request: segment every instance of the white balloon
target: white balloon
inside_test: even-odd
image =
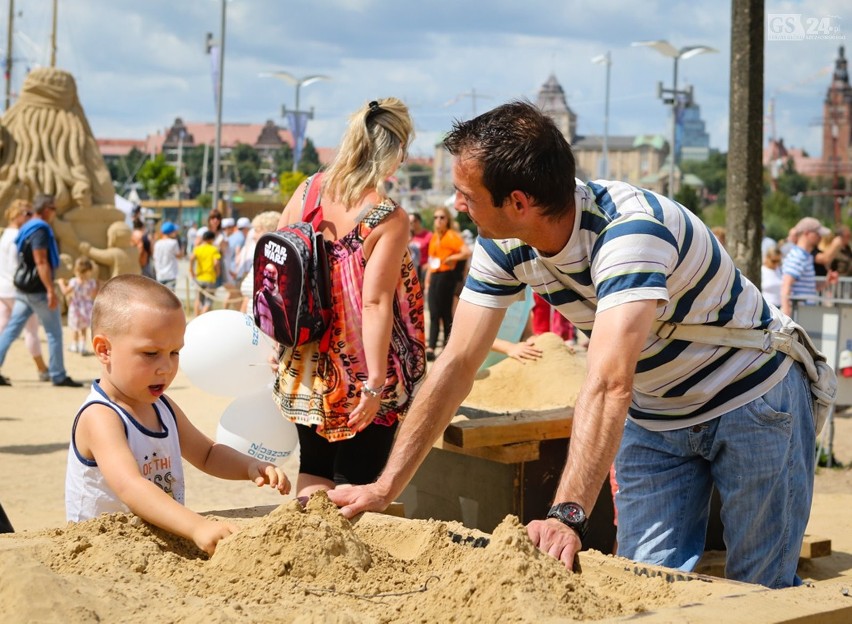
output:
[[[258,330],[252,318],[235,310],[216,310],[198,316],[186,326],[185,343],[180,355],[180,367],[194,385],[211,394],[234,397],[244,395],[265,387],[274,380],[274,375],[267,361],[273,345]]]
[[[272,398],[271,389],[266,388],[261,391],[235,399],[222,414],[217,430],[216,441],[262,461],[266,461],[277,464],[288,457],[296,448],[298,441],[296,426],[282,415]]]

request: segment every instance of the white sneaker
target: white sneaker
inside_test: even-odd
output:
[[[78,352],[78,349],[76,344],[70,344],[68,348],[69,352],[76,353]]]

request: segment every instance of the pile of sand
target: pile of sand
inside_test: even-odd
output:
[[[525,410],[543,410],[574,406],[586,373],[585,353],[574,353],[559,336],[553,333],[545,333],[535,337],[535,343],[542,351],[542,358],[523,363],[511,358],[507,358],[485,370],[479,375],[463,405],[474,408],[502,412]]]
[[[278,622],[447,622],[451,621],[522,622],[593,620],[641,612],[676,602],[675,585],[660,578],[626,578],[590,571],[575,575],[535,548],[517,519],[510,515],[489,537],[452,522],[400,519],[366,513],[354,525],[344,519],[323,493],[313,496],[305,510],[294,500],[259,518],[240,521],[242,531],[223,541],[210,559],[188,542],[161,531],[130,515],[114,514],[63,528],[0,538],[1,620],[9,622],[168,621],[207,622],[253,621]]]

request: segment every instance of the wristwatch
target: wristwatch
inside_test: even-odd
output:
[[[588,527],[588,518],[582,506],[574,502],[565,502],[554,505],[549,511],[546,518],[555,518],[576,532],[582,541],[585,537]]]

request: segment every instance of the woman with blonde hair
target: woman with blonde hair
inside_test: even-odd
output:
[[[19,262],[17,247],[15,241],[22,224],[29,220],[33,213],[33,206],[29,201],[22,199],[15,199],[5,211],[6,226],[0,238],[0,332],[5,328],[11,316],[16,296],[16,289],[13,282],[13,278]],[[39,323],[37,315],[31,315],[25,324],[23,332],[25,344],[37,367],[40,380],[45,381],[50,381],[48,368],[43,358],[38,331]]]
[[[384,98],[368,103],[352,114],[338,153],[326,171],[307,179],[294,194],[280,218],[279,228],[303,219],[307,194],[316,195],[323,214],[319,229],[325,238],[329,259],[333,308],[329,331],[321,341],[281,350],[274,397],[283,414],[297,424],[301,456],[296,491],[298,497],[344,484],[366,484],[375,480],[386,463],[399,419],[403,417],[425,372],[423,298],[408,250],[409,222],[405,211],[386,195],[385,181],[404,161],[415,130],[405,104],[397,98]]]

